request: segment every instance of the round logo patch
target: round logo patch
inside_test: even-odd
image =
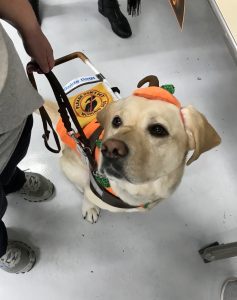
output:
[[[109,103],[109,99],[107,95],[104,93],[97,90],[92,89],[92,90],[87,91],[78,95],[74,100],[74,109],[76,113],[79,117],[87,117],[91,116],[95,114],[102,109]]]

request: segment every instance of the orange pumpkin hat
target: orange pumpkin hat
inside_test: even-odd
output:
[[[176,106],[180,109],[181,107],[179,100],[168,91],[161,87],[152,86],[143,88],[136,89],[133,93],[133,95],[146,98],[146,99],[153,100],[159,100],[167,102]]]
[[[181,104],[179,101],[173,94],[175,90],[175,87],[171,84],[161,85],[163,86],[159,87],[159,81],[157,77],[153,75],[149,75],[141,80],[137,85],[138,89],[136,89],[133,93],[133,95],[151,100],[158,100],[166,102],[174,105],[180,110],[180,114],[183,124],[184,122],[184,118],[182,114],[181,108]],[[149,87],[142,87],[145,83],[149,83]]]

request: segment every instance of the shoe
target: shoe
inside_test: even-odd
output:
[[[99,0],[98,3],[98,9],[101,14],[108,19],[111,25],[113,32],[122,38],[127,38],[131,36],[132,34],[131,28],[126,18],[122,13],[120,10],[119,4],[117,0]]]
[[[10,241],[9,240],[6,254],[0,258],[0,269],[1,269],[9,273],[14,273],[16,274],[29,272],[33,267],[36,261],[36,256],[33,250],[27,245],[21,242],[17,241]]]
[[[26,181],[22,188],[16,193],[20,194],[25,200],[32,202],[40,202],[45,201],[50,199],[54,194],[55,189],[53,183],[41,175],[36,173],[29,172],[25,172]]]
[[[232,277],[234,278],[230,278],[225,281],[222,287],[221,294],[221,300],[236,300],[237,298],[237,277]]]
[[[42,22],[41,19],[39,7],[39,0],[29,0],[30,3],[33,9],[39,24],[41,25]]]

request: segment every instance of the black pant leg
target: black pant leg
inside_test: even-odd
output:
[[[5,193],[6,194],[14,192],[18,190],[24,185],[25,181],[25,177],[24,172],[20,170],[17,166],[20,161],[24,158],[27,152],[29,145],[31,136],[31,132],[33,124],[33,118],[31,114],[27,119],[26,123],[19,141],[11,157],[6,166],[0,175],[0,179],[2,183]]]
[[[7,245],[8,241],[6,228],[5,225],[1,219],[2,219],[3,215],[4,215],[7,208],[7,201],[6,196],[4,192],[3,187],[0,181],[0,257],[1,257],[6,253]]]
[[[24,158],[27,152],[29,145],[31,136],[31,132],[33,124],[33,119],[32,115],[27,118],[26,123],[19,141],[11,157],[6,166],[0,175],[0,257],[4,255],[6,252],[8,242],[7,231],[5,225],[2,220],[7,208],[7,204],[6,193],[14,192],[18,190],[24,185],[25,181],[25,176],[24,172],[20,170],[17,166],[20,161]]]

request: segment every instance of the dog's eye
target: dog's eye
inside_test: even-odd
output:
[[[115,116],[112,121],[112,124],[114,128],[117,128],[121,126],[122,125],[122,121],[120,117],[119,116]]]
[[[152,124],[154,125],[150,125],[148,128],[149,133],[153,136],[158,137],[164,137],[169,135],[168,131],[161,125],[159,124]]]

